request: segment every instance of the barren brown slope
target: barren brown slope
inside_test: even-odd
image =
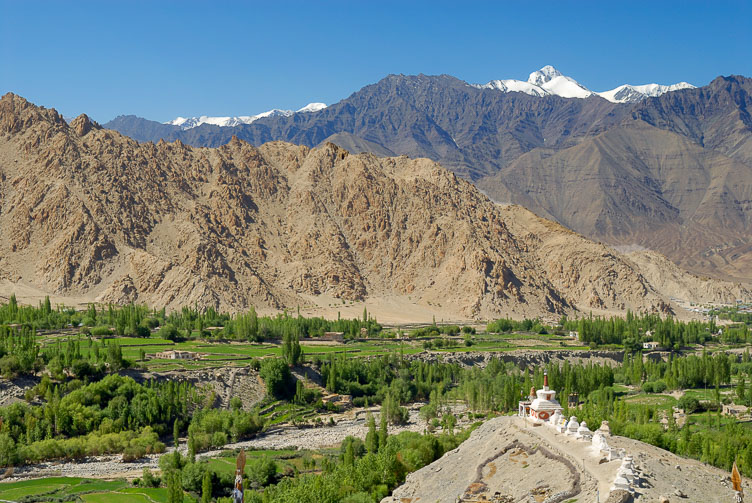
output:
[[[530,315],[588,309],[662,309],[665,300],[627,259],[602,253],[582,237],[562,241],[560,246],[584,263],[590,257],[598,266],[585,268],[571,263],[565,272],[542,266],[535,233],[517,220],[530,212],[503,210],[468,184],[429,160],[352,155],[330,143],[315,150],[274,141],[257,148],[236,139],[217,149],[193,148],[176,143],[142,144],[100,127],[81,115],[69,127],[57,112],[35,106],[10,93],[0,100],[0,230],[5,238],[0,244],[0,279],[53,293],[119,302],[138,301],[173,309],[190,302],[238,311],[249,306],[280,308],[305,304],[305,296],[325,294],[344,299],[409,295],[413,302],[438,304],[461,316]],[[602,276],[611,278],[608,290],[592,289]]]
[[[613,244],[638,244],[665,254],[682,266],[697,271],[747,279],[752,277],[745,266],[752,258],[752,168],[716,151],[707,149],[676,133],[658,129],[641,121],[632,121],[573,147],[550,155],[542,150],[525,154],[503,173],[480,183],[494,198],[520,203],[544,216],[550,217],[579,232]]]
[[[724,281],[698,276],[680,268],[661,254],[648,251],[636,251],[623,255],[609,246],[591,241],[557,223],[542,218],[519,206],[507,205],[501,210],[511,232],[527,243],[538,270],[543,272],[557,289],[568,292],[579,300],[579,305],[599,309],[609,306],[623,311],[655,291],[662,300],[655,308],[668,311],[671,298],[702,303],[732,303],[736,300],[752,300],[752,290],[748,283]],[[632,282],[628,280],[637,270],[641,277],[641,282]]]

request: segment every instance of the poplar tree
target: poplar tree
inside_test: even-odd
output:
[[[367,418],[368,432],[365,439],[366,448],[369,453],[376,453],[379,448],[379,438],[377,433],[375,420],[372,414],[368,411]]]
[[[210,503],[212,495],[212,489],[211,474],[209,470],[206,470],[203,476],[202,485],[202,494],[201,503]]]
[[[387,414],[383,406],[380,415],[380,428],[378,434],[378,449],[380,450],[386,446],[387,441],[388,437]]]

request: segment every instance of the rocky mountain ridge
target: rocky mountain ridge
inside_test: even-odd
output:
[[[163,125],[132,118],[107,125],[139,139],[162,137],[194,145],[217,146],[226,143],[234,135],[255,145],[277,139],[315,147],[330,140],[355,152],[368,151],[381,155],[404,155],[431,158],[477,185],[496,201],[521,204],[537,214],[555,220],[595,240],[616,246],[637,245],[664,254],[676,263],[699,274],[731,279],[752,280],[752,230],[749,216],[752,161],[752,122],[748,111],[752,103],[752,80],[741,76],[718,77],[705,87],[679,89],[633,103],[613,103],[594,95],[576,99],[550,95],[544,97],[474,87],[451,76],[392,75],[321,111],[289,117],[265,118],[233,129],[205,125],[186,131],[166,130]],[[558,74],[544,72],[535,81],[562,79]]]
[[[305,295],[326,295],[351,300],[398,295],[411,297],[414,303],[443,304],[448,311],[471,317],[573,312],[579,310],[670,310],[668,286],[657,289],[641,273],[633,261],[518,207],[495,205],[472,186],[428,159],[380,158],[370,154],[354,155],[330,143],[315,149],[278,142],[255,147],[236,138],[217,149],[193,148],[179,141],[142,144],[98,125],[83,114],[68,124],[56,111],[36,106],[9,93],[0,102],[0,228],[7,239],[0,244],[0,280],[34,286],[40,290],[107,302],[137,301],[170,308],[196,303],[231,310],[247,309],[250,305],[280,308],[306,304]],[[720,282],[720,291],[734,297],[739,286]],[[700,286],[706,280],[682,275]]]

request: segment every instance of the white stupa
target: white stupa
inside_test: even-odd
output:
[[[555,398],[556,392],[549,388],[547,373],[544,373],[544,384],[543,389],[536,391],[537,396],[530,405],[530,417],[543,421],[548,421],[557,411],[561,412],[562,408],[560,404]]]

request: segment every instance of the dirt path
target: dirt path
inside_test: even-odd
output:
[[[523,429],[525,434],[536,436],[558,453],[567,457],[575,463],[587,479],[591,479],[597,483],[597,488],[604,501],[616,476],[616,472],[620,465],[620,460],[607,463],[600,463],[602,456],[593,449],[590,443],[557,433],[552,427],[532,427],[530,423],[515,417],[512,421],[513,428]]]

